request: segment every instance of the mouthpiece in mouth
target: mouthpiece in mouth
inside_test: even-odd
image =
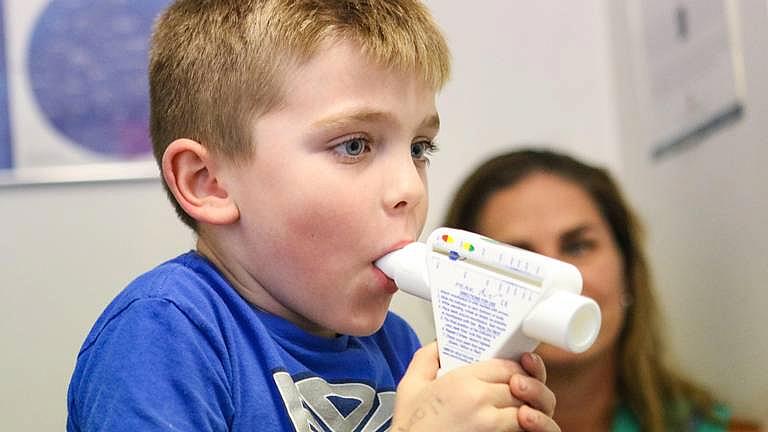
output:
[[[374,263],[378,268],[394,281],[399,289],[426,300],[431,300],[431,295],[427,273],[426,260],[429,249],[425,243],[415,242],[409,244],[382,257]]]

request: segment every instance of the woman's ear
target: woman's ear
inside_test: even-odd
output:
[[[229,224],[239,220],[239,210],[232,197],[218,178],[213,159],[210,153],[198,142],[188,139],[177,139],[170,144],[164,152],[161,165],[162,173],[165,181],[176,200],[186,213],[199,222],[217,225]]]

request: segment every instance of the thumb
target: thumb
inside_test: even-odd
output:
[[[395,400],[395,405],[392,420],[391,431],[410,431],[413,423],[422,420],[425,414],[424,407],[425,401],[433,401],[435,396],[430,394],[430,390],[434,384],[439,366],[437,343],[433,341],[416,351],[405,373],[397,386]],[[434,428],[426,427],[421,430],[433,430]]]
[[[439,370],[439,355],[436,341],[424,346],[416,351],[402,380],[432,381],[436,379],[438,368]]]

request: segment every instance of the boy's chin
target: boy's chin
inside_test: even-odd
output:
[[[369,317],[369,319],[359,320],[354,322],[350,322],[348,326],[345,326],[345,331],[339,332],[341,334],[345,334],[350,336],[363,337],[369,336],[377,332],[382,326],[386,317],[386,311],[379,316],[373,317]]]

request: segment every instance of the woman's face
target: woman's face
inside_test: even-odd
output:
[[[584,284],[582,294],[596,300],[602,312],[602,323],[599,336],[591,348],[585,353],[575,354],[544,344],[540,345],[538,352],[550,366],[569,365],[602,359],[613,352],[624,320],[624,310],[621,301],[626,285],[621,254],[608,225],[590,196],[577,184],[556,175],[544,173],[534,173],[515,184],[493,194],[480,211],[477,228],[479,233],[510,244],[575,265],[581,272]]]

